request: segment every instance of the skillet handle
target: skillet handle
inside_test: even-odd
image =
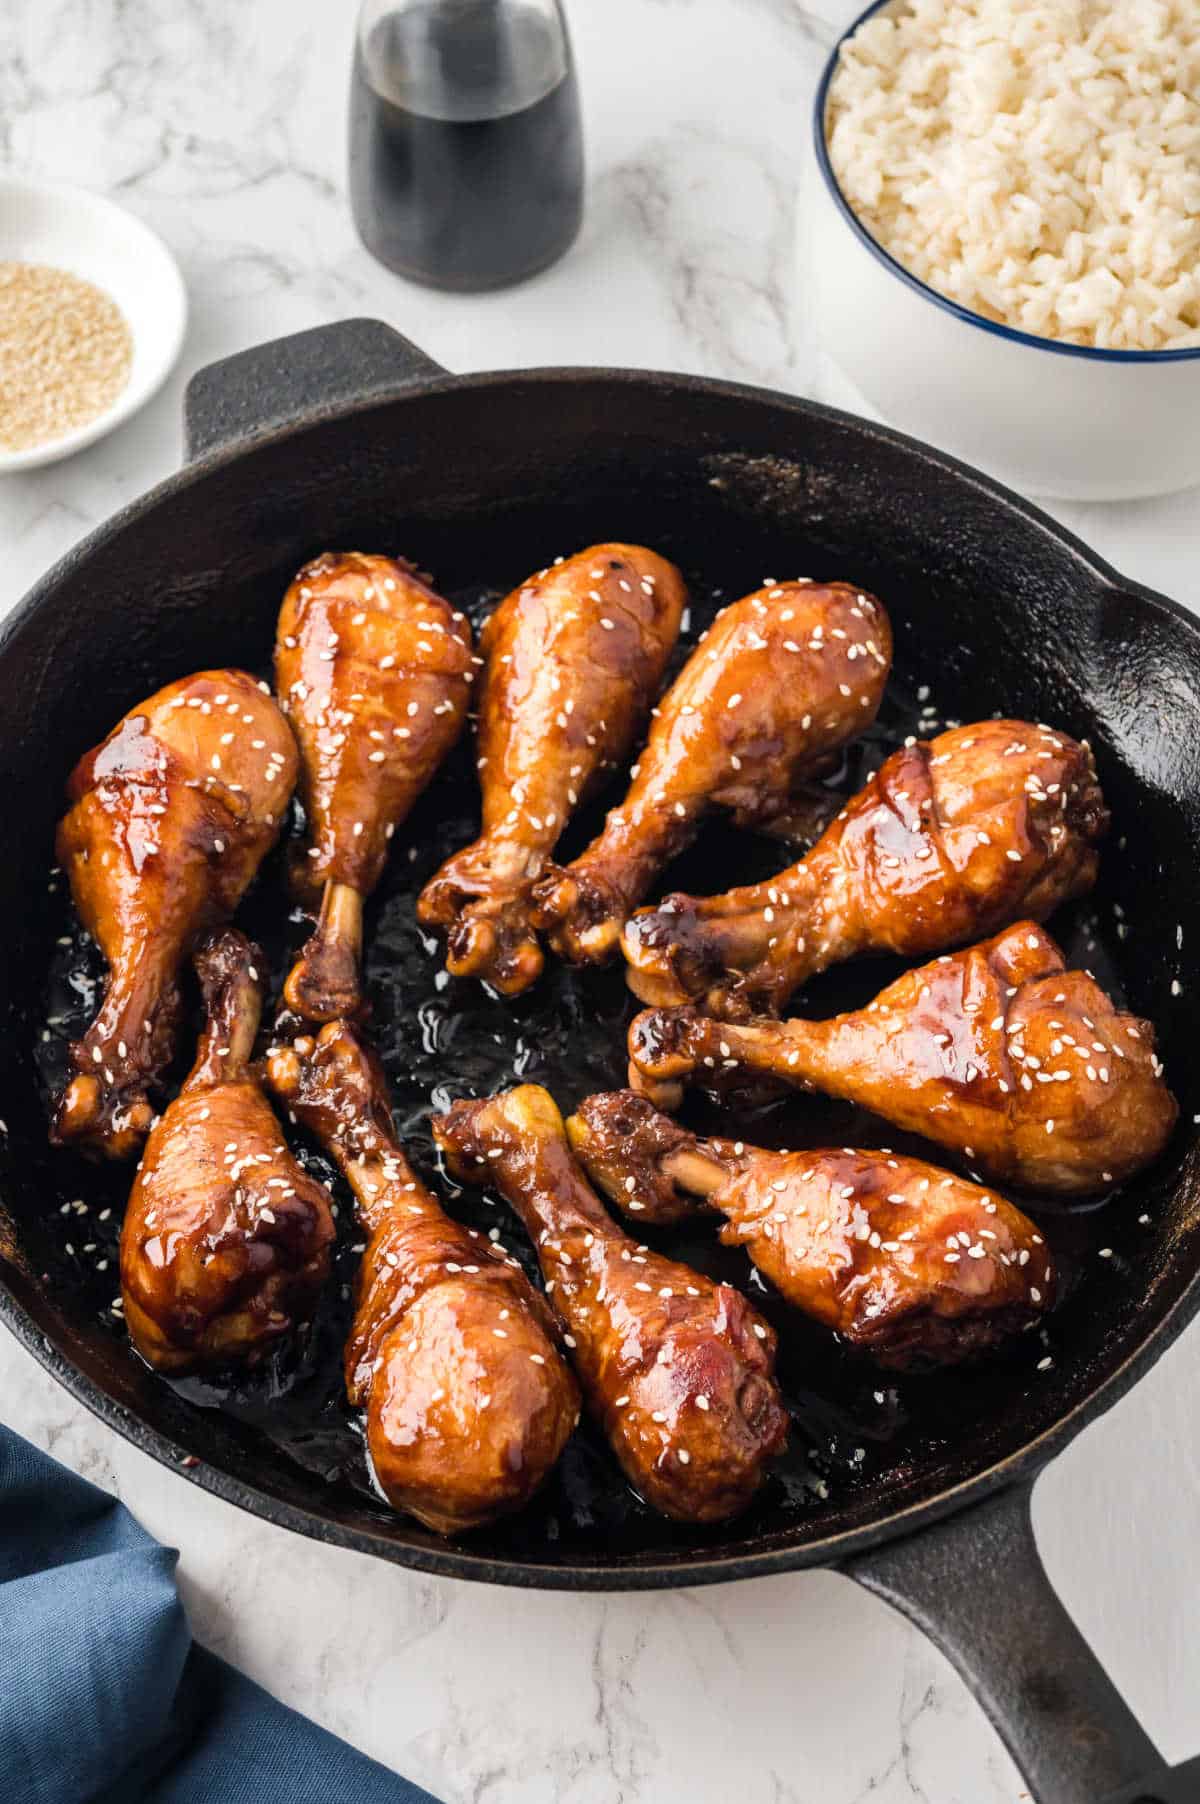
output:
[[[186,461],[247,441],[283,425],[314,417],[340,405],[409,387],[446,374],[444,368],[383,321],[361,318],[329,324],[264,343],[202,368],[188,382],[184,400]]]
[[[1170,1770],[1121,1697],[1052,1588],[1037,1551],[1030,1514],[1031,1483],[1021,1483],[910,1537],[854,1557],[841,1570],[908,1616],[951,1660],[996,1728],[1026,1780],[1036,1804],[1196,1804],[1200,1799],[1200,1760]]]

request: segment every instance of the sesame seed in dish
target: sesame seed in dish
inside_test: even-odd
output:
[[[1200,7],[1192,0],[902,0],[862,23],[843,45],[830,87],[826,124],[830,161],[844,197],[870,233],[901,264],[927,285],[981,316],[1032,334],[1082,346],[1146,351],[1200,347]]]
[[[106,412],[126,386],[132,365],[132,340],[127,322],[113,298],[90,282],[53,266],[0,261],[0,452],[22,451],[62,437]]]

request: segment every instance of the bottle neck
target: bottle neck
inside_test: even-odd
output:
[[[557,6],[544,0],[409,0],[405,3],[368,0],[359,21],[358,46],[361,68],[371,88],[384,100],[421,116],[449,121],[491,119],[525,110],[558,87],[570,70],[566,34]]]

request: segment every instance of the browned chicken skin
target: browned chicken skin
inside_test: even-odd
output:
[[[755,1009],[774,1013],[812,974],[867,951],[922,957],[995,931],[1018,916],[1044,919],[1054,908],[1092,888],[1098,867],[1097,845],[1109,824],[1090,749],[1048,728],[1010,720],[990,720],[907,745],[891,755],[859,795],[849,802],[806,857],[773,879],[702,900],[678,893],[632,916],[622,938],[630,986],[643,1001],[662,1006],[700,999],[707,1013],[737,1018]]]
[[[631,1082],[668,1107],[678,1100],[683,1082],[699,1073],[719,1081],[736,1071],[763,1074],[864,1105],[895,1125],[951,1148],[1001,1182],[1063,1194],[1095,1192],[1129,1177],[1161,1153],[1177,1117],[1177,1104],[1163,1081],[1150,1024],[1118,1011],[1090,975],[1066,969],[1060,951],[1044,930],[1027,920],[976,946],[909,972],[883,991],[869,1007],[821,1022],[759,1018],[737,1025],[705,1019],[692,1008],[643,1012],[630,1026]]]
[[[328,1271],[334,1227],[327,1191],[291,1157],[276,1118],[247,1067],[262,1008],[261,954],[236,930],[226,929],[203,943],[195,958],[208,1016],[194,1067],[180,1094],[151,1131],[130,1197],[122,1230],[120,1260],[124,1314],[133,1343],[152,1365],[173,1375],[235,1361],[254,1362],[312,1313]]]
[[[476,841],[445,863],[418,899],[419,919],[449,929],[448,969],[454,974],[479,976],[507,995],[520,993],[536,980],[544,964],[531,917],[531,891],[577,803],[628,751],[647,714],[678,634],[686,592],[677,568],[641,546],[598,544],[541,572],[509,595],[490,617],[479,644],[485,661],[477,741],[482,798],[482,833]]]
[[[786,582],[765,587],[722,609],[662,701],[624,802],[609,813],[602,833],[571,866],[548,873],[535,890],[538,923],[560,955],[576,963],[600,962],[616,950],[626,918],[647,893],[659,871],[694,839],[703,815],[715,805],[730,810],[737,823],[778,829],[800,787],[825,757],[870,725],[879,707],[891,665],[891,629],[881,603],[850,585]]]
[[[552,1314],[516,1264],[477,1233],[454,1222],[414,1174],[393,1134],[385,1078],[373,1054],[346,1023],[336,1022],[269,1055],[271,1085],[296,1118],[314,1133],[336,1160],[354,1192],[357,1214],[369,1237],[358,1274],[354,1321],[345,1351],[345,1381],[350,1402],[365,1410],[368,1449],[376,1479],[390,1502],[437,1531],[451,1535],[522,1508],[552,1469],[579,1417],[579,1391],[559,1352]]]
[[[672,1518],[700,1522],[726,1519],[748,1505],[764,1476],[765,1463],[786,1441],[787,1421],[773,1377],[775,1343],[773,1333],[739,1292],[638,1246],[614,1223],[572,1159],[561,1117],[547,1091],[524,1086],[489,1100],[458,1103],[434,1121],[434,1132],[455,1173],[465,1181],[494,1184],[514,1207],[536,1245],[552,1302],[569,1333],[569,1343],[588,1403],[631,1483],[653,1507]]]
[[[725,1216],[720,1238],[726,1245],[740,1246],[786,1300],[892,1369],[946,1365],[971,1357],[1036,1321],[1054,1302],[1055,1277],[1051,1254],[1033,1224],[1007,1201],[923,1161],[849,1149],[781,1153],[725,1139],[698,1139],[631,1090],[590,1097],[566,1124],[573,1149],[598,1188],[639,1222],[672,1224],[706,1207]]]
[[[297,1014],[318,1021],[351,1015],[359,1009],[363,899],[376,887],[386,861],[388,842],[459,736],[467,711],[473,673],[470,625],[408,563],[381,556],[326,553],[303,567],[286,593],[279,618],[275,657],[276,687],[301,749],[301,789],[310,840],[293,867],[295,886],[306,899],[321,897],[317,929],[287,980],[284,999]]]
[[[173,1056],[179,1010],[177,970],[203,931],[228,920],[280,832],[297,773],[296,747],[286,723],[262,685],[240,670],[212,670],[174,682],[128,713],[104,741],[81,759],[67,784],[71,808],[58,827],[56,847],[82,921],[109,963],[104,1002],[89,1030],[71,1049],[72,1076],[57,1107],[51,1139],[117,1158],[134,1155],[154,1116],[148,1094]]]

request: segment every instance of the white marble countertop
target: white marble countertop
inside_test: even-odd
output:
[[[0,482],[0,612],[81,534],[177,464],[182,383],[197,366],[256,341],[354,313],[383,317],[455,370],[549,363],[611,363],[695,370],[836,398],[836,384],[807,335],[792,247],[810,94],[831,30],[858,8],[833,0],[575,0],[570,6],[587,112],[591,183],[585,232],[570,258],[528,286],[482,298],[446,298],[400,283],[357,245],[344,202],[344,107],[355,4],[345,0],[93,0],[9,0],[0,10],[0,162],[110,191],[160,230],[181,258],[194,309],[182,364],[167,388],[134,423],[71,462]],[[1015,1804],[1024,1792],[1011,1763],[951,1668],[905,1623],[841,1578],[816,1573],[685,1593],[605,1597],[516,1594],[412,1575],[277,1531],[196,1490],[101,1427],[0,1333],[0,1418],[120,1496],[156,1535],[182,1549],[181,1580],[197,1634],[289,1702],[455,1804],[715,1804],[735,1795],[746,1804]],[[1200,1571],[1200,1323],[1132,1393],[1069,1449],[1040,1483],[1034,1515],[1050,1576],[1150,1733],[1173,1760],[1200,1749],[1200,1637],[1194,1631]],[[1119,567],[1191,604],[1200,491],[1156,503],[1054,510]]]

